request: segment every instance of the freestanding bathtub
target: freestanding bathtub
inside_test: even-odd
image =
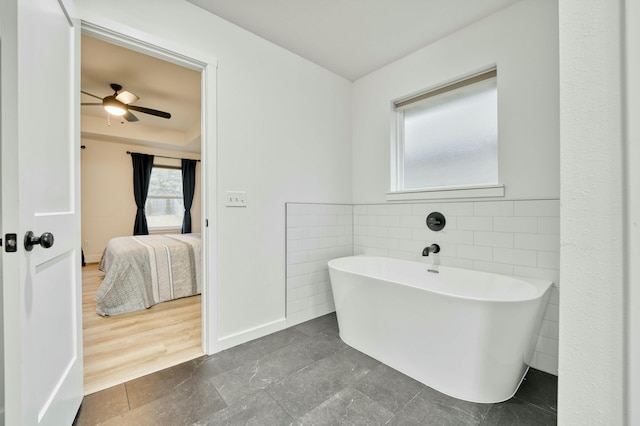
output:
[[[505,401],[514,395],[528,369],[552,282],[439,266],[439,273],[428,272],[429,264],[388,258],[361,256],[333,259],[328,263],[341,340],[354,348],[447,395],[472,402],[489,403]]]

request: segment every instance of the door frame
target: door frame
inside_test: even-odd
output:
[[[217,319],[218,315],[217,296],[217,222],[217,104],[216,84],[217,78],[217,58],[202,52],[194,52],[185,47],[117,23],[110,21],[106,23],[81,20],[81,33],[135,51],[200,72],[201,76],[201,183],[202,211],[201,218],[202,252],[202,316],[202,349],[205,354],[209,355],[219,351]],[[81,59],[78,53],[78,64]]]
[[[624,368],[626,401],[625,401],[626,422],[630,425],[640,424],[640,409],[637,403],[640,397],[640,289],[637,285],[640,279],[640,228],[636,225],[640,219],[640,168],[637,161],[640,155],[640,123],[635,119],[640,113],[640,46],[639,38],[640,34],[640,1],[625,1],[624,5],[623,22],[623,62],[624,112],[623,121],[625,129],[625,144],[623,152],[625,157],[625,192],[624,196],[625,234],[624,260],[626,267],[624,272],[626,309],[625,363]]]

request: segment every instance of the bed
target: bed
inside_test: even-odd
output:
[[[158,303],[201,293],[201,242],[200,233],[186,234],[150,235],[112,238],[108,243],[99,265],[99,269],[105,272],[105,277],[95,296],[97,304],[96,310],[99,315],[108,316],[148,308]]]

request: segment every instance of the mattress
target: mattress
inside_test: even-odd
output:
[[[108,243],[99,265],[99,269],[105,272],[105,277],[95,296],[97,313],[104,316],[118,314],[148,308],[158,303],[201,293],[201,237],[199,233],[186,234],[150,235],[112,238]]]

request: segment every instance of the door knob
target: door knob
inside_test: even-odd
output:
[[[40,245],[44,248],[50,248],[54,243],[54,235],[48,232],[43,233],[40,237],[36,236],[32,231],[28,231],[25,235],[24,242],[24,246],[27,251],[31,251],[34,245]]]

